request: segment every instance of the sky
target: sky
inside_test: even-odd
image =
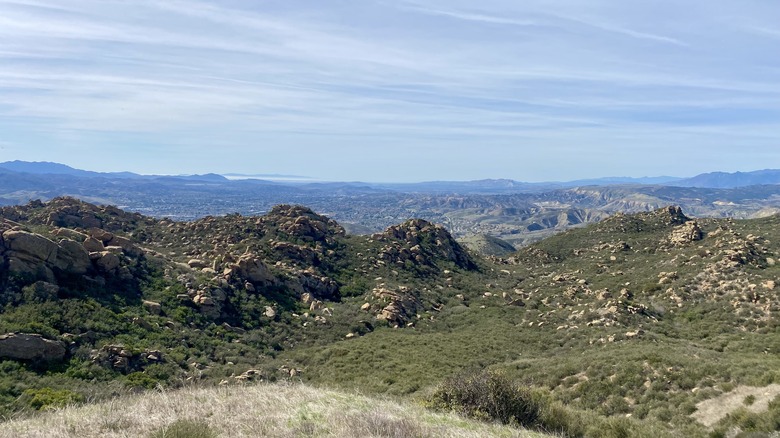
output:
[[[690,176],[709,171],[745,171],[780,167],[780,3],[776,0],[587,0],[337,0],[227,1],[129,0],[0,0],[0,160],[53,161],[88,170],[167,174],[224,173],[300,175],[323,180],[391,182],[509,178],[521,181],[556,181],[611,176]]]

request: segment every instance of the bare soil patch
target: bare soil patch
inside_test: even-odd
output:
[[[714,398],[703,401],[697,404],[697,411],[690,416],[709,428],[731,413],[742,407],[752,412],[759,413],[767,410],[769,402],[780,394],[780,384],[773,384],[765,387],[758,387],[740,386],[729,392]],[[745,405],[745,398],[752,395],[755,399],[750,405]]]

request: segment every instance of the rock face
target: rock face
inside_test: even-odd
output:
[[[112,253],[107,251],[103,251],[96,254],[96,260],[95,264],[100,271],[108,273],[112,272],[120,266],[120,260],[116,255]]]
[[[10,333],[11,334],[0,335],[0,358],[18,360],[41,361],[47,362],[63,360],[66,352],[65,346],[62,343],[44,338],[40,335],[34,334]]]

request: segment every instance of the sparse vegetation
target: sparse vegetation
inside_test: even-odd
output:
[[[218,436],[205,421],[189,419],[178,419],[172,423],[159,429],[151,434],[149,438],[215,438]]]

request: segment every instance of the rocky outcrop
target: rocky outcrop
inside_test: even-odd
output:
[[[302,296],[307,293],[316,298],[332,300],[338,297],[339,291],[339,286],[337,282],[329,277],[320,275],[311,269],[298,272],[297,281],[287,285],[293,290],[297,292],[297,294]]]
[[[420,265],[434,266],[437,260],[445,260],[453,262],[459,267],[465,269],[476,269],[476,264],[466,250],[459,244],[455,240],[445,228],[440,225],[434,224],[422,219],[413,219],[398,225],[390,227],[382,233],[373,235],[373,239],[388,242],[388,246],[383,247],[381,256],[385,261],[402,264],[409,262]]]
[[[47,339],[38,334],[10,333],[11,334],[0,335],[0,358],[16,360],[49,362],[62,360],[66,353],[66,347],[60,342]]]
[[[332,243],[335,236],[344,235],[346,231],[337,222],[329,218],[315,213],[310,209],[302,206],[284,205],[277,205],[262,219],[264,224],[277,228],[280,233],[299,240],[307,242],[318,242]]]
[[[126,374],[133,372],[143,371],[148,365],[165,362],[163,354],[159,351],[155,350],[133,351],[121,345],[105,345],[101,349],[92,351],[90,358],[92,362],[106,368]]]
[[[3,239],[8,250],[13,252],[13,256],[32,261],[41,261],[43,262],[56,259],[57,247],[56,243],[40,235],[20,230],[10,230],[3,233]]]
[[[417,312],[423,308],[419,298],[419,293],[411,290],[406,287],[402,286],[395,290],[387,289],[383,287],[375,288],[372,292],[374,299],[378,301],[380,309],[376,316],[377,319],[387,321],[391,326],[400,327],[404,327],[417,317]],[[370,310],[371,306],[369,306],[364,310]]]
[[[25,274],[46,279],[54,282],[54,274],[51,267],[57,259],[58,244],[42,236],[24,231],[14,229],[3,232],[3,251],[8,263],[8,268],[10,272]]]
[[[667,221],[667,224],[672,225],[680,225],[684,224],[690,220],[682,211],[681,206],[668,206],[668,207],[660,209],[655,212],[656,215]]]
[[[57,256],[52,264],[60,270],[79,275],[87,273],[92,265],[89,253],[83,245],[75,241],[68,239],[61,239],[58,244]]]
[[[669,238],[669,243],[676,246],[685,245],[691,242],[701,240],[704,236],[703,232],[696,221],[691,220],[686,222],[683,224],[674,228]]]
[[[321,264],[320,256],[317,251],[307,246],[293,244],[288,242],[276,241],[272,241],[272,245],[271,247],[276,257],[288,260],[294,263],[309,266],[315,266]]]
[[[633,214],[629,215],[621,213],[617,213],[600,223],[598,229],[609,232],[618,232],[622,233],[631,232],[647,232],[664,230],[668,230],[673,227],[685,224],[691,219],[684,214],[679,206],[667,206],[669,207],[660,208],[653,211]]]
[[[129,231],[137,227],[137,225],[143,223],[148,225],[154,223],[154,219],[144,217],[137,213],[126,212],[114,206],[98,206],[70,197],[56,197],[45,203],[38,201],[31,201],[28,205],[4,207],[0,211],[0,215],[8,219],[31,224],[51,226],[72,229],[88,230],[94,228],[105,230],[109,232],[122,231]],[[76,240],[81,240],[68,236],[64,236]]]
[[[238,261],[227,268],[224,273],[226,277],[237,276],[238,278],[246,280],[257,285],[269,285],[275,283],[275,278],[267,266],[260,257],[254,254],[245,254],[238,259]]]

